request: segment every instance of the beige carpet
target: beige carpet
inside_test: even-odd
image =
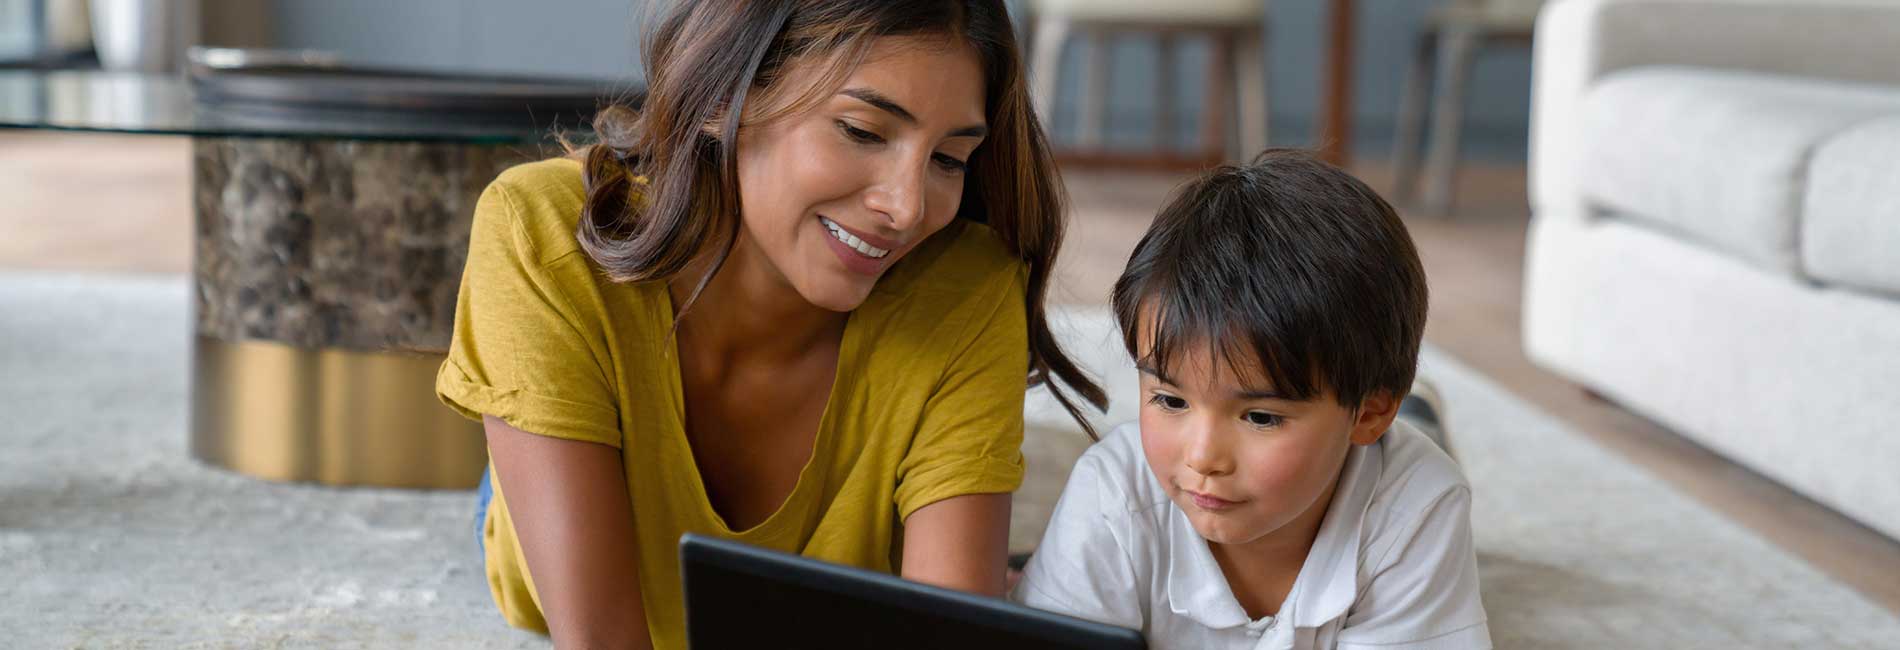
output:
[[[258,482],[196,464],[186,457],[187,288],[183,277],[0,273],[0,435],[0,603],[0,648],[418,648],[546,648],[545,638],[508,629],[494,614],[470,540],[470,493],[335,489]],[[1427,351],[1426,368],[1446,395],[1455,442],[1477,491],[1474,519],[1493,638],[1504,648],[1900,648],[1900,620],[1751,534],[1569,432],[1562,425],[1436,351]],[[1029,447],[1034,476],[1019,500],[1018,536],[1034,540],[1038,519],[1080,438],[1039,411]],[[1069,326],[1077,348],[1103,344],[1101,326]]]

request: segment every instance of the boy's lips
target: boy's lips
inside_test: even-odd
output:
[[[1224,510],[1238,505],[1242,502],[1184,489],[1183,492],[1190,496],[1190,499],[1198,509],[1213,511]]]

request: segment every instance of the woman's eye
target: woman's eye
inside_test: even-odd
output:
[[[841,120],[836,123],[843,133],[850,139],[857,142],[868,144],[880,144],[884,142],[884,139],[876,134],[853,126]]]
[[[1254,411],[1246,414],[1244,418],[1248,423],[1257,427],[1266,428],[1278,426],[1283,421],[1281,417],[1270,413],[1258,411]]]
[[[947,171],[954,173],[961,173],[967,170],[967,164],[966,162],[944,154],[936,154],[932,157],[938,165]]]
[[[1178,411],[1186,408],[1188,405],[1185,400],[1175,396],[1160,394],[1156,394],[1149,401],[1167,411]]]

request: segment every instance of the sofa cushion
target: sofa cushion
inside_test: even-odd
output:
[[[1827,140],[1814,153],[1809,168],[1800,239],[1805,273],[1816,280],[1848,287],[1900,294],[1900,116],[1891,116],[1859,124]]]
[[[1658,66],[1627,70],[1606,77],[1585,94],[1583,109],[1584,149],[1579,182],[1586,198],[1612,211],[1657,224],[1693,240],[1784,272],[1800,273],[1798,216],[1803,200],[1806,163],[1812,150],[1834,134],[1882,114],[1900,114],[1900,88],[1702,68]]]

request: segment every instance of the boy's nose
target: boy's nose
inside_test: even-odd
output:
[[[1233,471],[1233,463],[1230,455],[1226,453],[1219,432],[1215,427],[1204,425],[1193,426],[1187,434],[1183,450],[1183,460],[1190,469],[1200,474],[1208,476],[1217,476],[1229,474]]]

